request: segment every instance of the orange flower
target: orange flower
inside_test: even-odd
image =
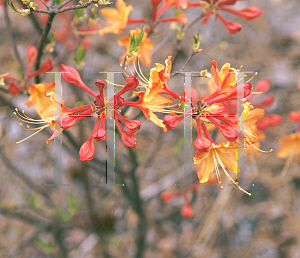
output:
[[[172,56],[169,56],[165,62],[166,66],[165,68],[162,64],[156,63],[156,67],[150,70],[150,76],[149,80],[145,81],[148,84],[141,84],[147,89],[143,92],[134,92],[133,96],[139,96],[140,101],[136,102],[131,102],[125,101],[124,105],[136,107],[142,109],[143,112],[146,118],[154,123],[160,127],[166,132],[168,130],[162,120],[157,117],[153,112],[169,112],[171,111],[166,111],[166,107],[170,108],[175,106],[179,106],[178,104],[169,106],[173,102],[173,98],[160,95],[162,94],[166,94],[176,98],[180,98],[178,94],[170,90],[168,86],[168,81],[170,77],[171,69],[171,60]]]
[[[103,15],[108,23],[108,25],[103,27],[99,31],[100,36],[101,36],[107,33],[111,33],[120,34],[126,26],[127,25],[128,17],[133,8],[131,5],[126,6],[126,3],[122,0],[117,0],[116,3],[116,8],[109,7],[99,10],[99,13]]]
[[[215,170],[218,181],[221,187],[222,181],[218,166],[219,165],[221,166],[226,176],[231,184],[236,188],[250,195],[252,195],[247,192],[236,184],[236,183],[229,174],[226,169],[226,168],[231,172],[236,173],[240,171],[237,165],[237,157],[236,153],[237,151],[237,147],[236,143],[229,142],[223,143],[212,143],[211,147],[207,151],[206,149],[202,150],[197,150],[196,155],[194,158],[194,163],[199,165],[197,174],[199,179],[199,183],[204,183],[208,182],[211,176],[211,173]]]
[[[279,141],[281,145],[280,146],[277,153],[277,156],[281,158],[288,158],[292,159],[290,161],[295,157],[300,161],[300,132],[296,132],[295,134],[292,134],[282,137]]]
[[[140,49],[136,52],[139,56],[140,55],[141,62],[146,66],[150,66],[151,64],[152,59],[151,50],[153,49],[154,45],[148,37],[147,39],[147,34],[146,32],[140,44]],[[129,46],[129,36],[125,36],[118,40],[118,44],[121,46],[127,47],[126,48],[123,53],[123,54],[120,58],[120,63],[122,63],[125,57],[127,50],[127,49]],[[140,33],[140,29],[138,28],[134,29],[136,30],[132,30],[131,29],[130,34],[134,33],[134,37],[135,37]],[[131,58],[127,60],[132,62],[132,58]]]
[[[37,113],[40,115],[41,110],[45,109],[48,106],[52,104],[52,102],[45,94],[45,92],[52,91],[54,88],[54,81],[50,83],[38,84],[32,84],[28,89],[28,93],[31,95],[26,103],[27,106],[30,107],[34,105]]]
[[[252,144],[258,142],[258,137],[256,133],[256,129],[255,124],[258,119],[263,117],[266,110],[258,108],[251,110],[250,109],[254,107],[247,102],[243,104],[244,108],[243,112],[238,120],[238,125],[241,131],[244,132],[246,142],[250,144]]]
[[[247,147],[245,155],[248,160],[250,160],[254,158],[254,156],[258,157],[261,151],[262,153],[261,149],[260,151],[261,143],[259,143],[265,139],[265,135],[261,130],[257,129],[255,125],[253,127],[255,128],[254,131],[258,141],[254,143],[252,144],[254,145],[247,145]]]

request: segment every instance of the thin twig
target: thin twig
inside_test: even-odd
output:
[[[24,74],[25,69],[22,61],[18,52],[12,29],[11,24],[8,13],[7,4],[6,0],[5,2],[4,0],[4,16],[8,32],[10,35],[12,43],[13,50],[16,58],[19,64],[21,69],[22,69],[22,74]]]
[[[44,29],[44,31],[41,38],[40,44],[38,49],[38,53],[35,65],[35,70],[38,70],[40,66],[41,59],[43,55],[43,51],[46,44],[47,37],[50,31],[54,17],[55,17],[55,13],[50,13],[52,14],[49,14],[47,23]],[[40,83],[40,79],[39,75],[35,77],[35,83]]]

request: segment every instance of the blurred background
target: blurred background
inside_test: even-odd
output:
[[[300,15],[300,2],[295,0],[238,1],[234,8],[242,9],[248,6],[256,6],[265,12],[255,20],[245,21],[237,16],[223,12],[224,18],[244,25],[239,33],[229,35],[222,23],[213,16],[205,26],[199,20],[187,28],[181,42],[177,38],[177,31],[169,23],[160,25],[150,38],[153,42],[152,62],[149,67],[142,65],[143,74],[148,78],[150,69],[157,63],[163,64],[169,55],[173,56],[173,72],[181,70],[192,50],[193,36],[200,32],[202,52],[194,56],[186,66],[185,71],[211,70],[211,60],[217,60],[219,68],[227,62],[237,69],[242,65],[244,71],[259,72],[251,82],[254,86],[260,79],[270,79],[271,88],[264,96],[274,96],[275,102],[270,106],[265,108],[266,114],[280,114],[283,118],[283,122],[264,131],[266,137],[261,146],[262,150],[275,150],[270,153],[264,153],[246,162],[244,189],[252,193],[251,197],[231,186],[224,175],[224,189],[216,185],[203,185],[187,195],[195,215],[188,219],[182,217],[181,210],[184,205],[184,197],[175,198],[169,203],[163,203],[160,197],[162,192],[184,191],[184,187],[174,186],[182,179],[184,163],[189,163],[191,172],[197,179],[191,160],[184,160],[183,122],[173,130],[165,133],[136,110],[132,110],[132,116],[142,121],[142,128],[136,133],[137,145],[135,149],[126,149],[116,134],[115,170],[117,179],[126,186],[104,186],[106,147],[104,142],[96,143],[95,159],[86,163],[79,160],[78,149],[89,138],[96,118],[86,118],[62,133],[63,149],[63,182],[72,186],[52,187],[44,185],[53,183],[54,173],[54,141],[46,143],[52,131],[48,128],[16,146],[16,142],[25,138],[31,134],[19,126],[20,121],[13,114],[15,107],[26,112],[29,117],[38,118],[34,107],[28,108],[25,104],[29,96],[25,94],[12,95],[0,85],[0,257],[72,257],[76,258],[103,257],[208,257],[212,258],[235,257],[278,258],[285,257],[300,258],[300,183],[299,164],[293,161],[285,175],[281,173],[286,161],[276,156],[280,138],[296,131],[296,125],[287,119],[288,112],[300,110],[300,91],[297,87],[300,75]],[[20,78],[19,65],[13,50],[11,36],[13,36],[21,60],[26,65],[26,50],[30,43],[38,47],[41,36],[41,30],[46,24],[40,19],[44,14],[31,14],[24,17],[7,8],[11,29],[7,25],[4,2],[0,4],[0,56],[1,60],[0,75],[10,71],[9,75]],[[133,24],[126,27],[120,36],[113,34],[87,36],[89,43],[80,73],[85,84],[95,91],[94,81],[106,77],[98,71],[120,71],[119,60],[124,48],[118,45],[117,40],[122,36],[127,36],[130,30],[143,26]],[[60,63],[75,67],[74,57],[76,50],[69,50],[64,41],[56,41],[54,53],[45,53],[43,60],[50,56],[55,63],[54,71],[59,71]],[[89,105],[91,99],[81,88],[63,81],[63,98],[66,106],[71,108],[79,101]],[[152,8],[150,1],[126,0],[134,7],[129,18],[151,18]],[[184,79],[180,74],[170,78],[169,86],[173,91],[183,94]],[[55,16],[52,31],[60,31],[65,23],[72,22],[72,16]],[[207,79],[194,78],[193,87],[200,93],[207,92]],[[199,17],[199,8],[183,10],[190,23]],[[52,82],[53,74],[45,74],[41,76],[42,82]],[[125,78],[120,74],[115,77],[117,83],[124,84]],[[165,17],[173,16],[175,8],[171,8],[165,12]],[[264,97],[258,96],[257,102]]]

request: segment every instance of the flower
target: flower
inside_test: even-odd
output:
[[[218,166],[218,164],[221,166],[223,171],[231,184],[236,188],[250,195],[252,195],[247,192],[239,186],[234,181],[227,171],[226,168],[231,172],[235,173],[239,172],[237,164],[237,158],[236,154],[237,148],[236,142],[232,143],[228,142],[225,143],[224,142],[220,143],[212,143],[208,151],[201,151],[197,150],[194,159],[194,163],[199,165],[197,174],[199,179],[199,183],[203,183],[207,182],[210,178],[210,174],[214,171],[216,171],[216,175],[219,183],[222,188],[222,180]]]
[[[171,60],[172,56],[169,56],[167,60],[165,61],[166,67],[156,62],[156,67],[150,70],[150,78],[145,82],[148,84],[143,84],[145,91],[138,92],[134,92],[133,97],[137,96],[141,99],[137,102],[129,102],[125,101],[124,104],[135,107],[140,108],[143,112],[146,118],[154,123],[161,128],[166,132],[167,128],[163,122],[163,120],[159,119],[153,112],[172,112],[166,109],[172,107],[180,105],[178,104],[170,105],[174,100],[172,97],[182,99],[180,95],[170,90],[168,86],[168,81],[170,77],[171,69]],[[161,95],[164,94],[171,96],[170,97]]]
[[[151,50],[153,49],[154,45],[151,41],[147,36],[147,33],[145,33],[145,34],[139,46],[140,46],[140,49],[136,52],[140,57],[141,62],[146,66],[150,66],[151,64],[152,59]],[[129,36],[125,36],[118,40],[118,44],[121,46],[127,47],[126,48],[120,58],[120,63],[122,63],[126,55],[128,46],[129,46]],[[140,33],[140,29],[138,28],[134,29],[136,30],[131,30],[130,33],[131,34],[133,33],[134,38],[135,37]],[[132,61],[132,58],[136,58],[136,55],[133,55],[131,59],[130,57],[127,61]]]
[[[256,143],[258,140],[258,138],[256,134],[256,130],[255,123],[256,123],[258,119],[262,118],[264,116],[265,110],[263,109],[258,108],[251,110],[253,107],[249,102],[245,102],[244,104],[243,102],[244,109],[241,115],[238,120],[238,127],[242,133],[243,131],[246,142],[250,144]]]
[[[103,15],[108,23],[108,25],[103,27],[99,31],[100,36],[109,33],[121,34],[123,30],[126,26],[127,25],[128,17],[133,8],[131,5],[126,6],[126,3],[122,0],[117,0],[116,3],[116,8],[108,7],[99,10],[99,13]]]
[[[281,158],[289,158],[291,162],[291,160],[295,157],[300,161],[300,132],[296,132],[296,133],[284,136],[279,141],[281,145],[280,146],[277,153],[277,156]]]
[[[92,132],[90,137],[81,147],[79,153],[80,160],[84,161],[88,161],[92,159],[94,154],[95,148],[94,143],[105,139],[106,134],[105,127],[105,121],[106,117],[117,118],[127,127],[128,132],[125,131],[117,120],[116,121],[117,126],[121,134],[121,139],[126,146],[134,148],[136,144],[134,133],[140,129],[141,123],[138,121],[124,118],[117,112],[124,104],[124,99],[121,95],[127,91],[135,89],[139,84],[139,82],[134,75],[127,78],[126,83],[123,89],[109,98],[104,96],[104,90],[105,84],[104,80],[96,80],[95,85],[99,90],[99,94],[97,94],[84,84],[78,72],[72,67],[62,64],[61,66],[62,76],[65,81],[79,86],[91,95],[94,99],[93,104],[83,106],[71,109],[66,108],[56,96],[54,92],[46,93],[47,96],[52,104],[43,109],[39,113],[42,119],[36,120],[29,118],[23,111],[23,115],[16,110],[15,115],[22,121],[33,124],[47,124],[37,128],[21,127],[27,130],[36,130],[37,132],[17,143],[19,143],[29,138],[45,128],[49,126],[53,130],[53,134],[47,141],[47,143],[59,135],[63,130],[71,127],[78,121],[84,117],[95,114],[97,118]],[[36,102],[42,102],[38,105],[43,105],[42,98],[38,97],[40,88],[44,89],[45,85],[35,85],[32,89],[32,98],[29,102],[29,105],[33,105]]]
[[[206,24],[209,20],[211,14],[213,14],[221,20],[227,29],[227,30],[229,34],[233,34],[240,31],[242,29],[242,25],[239,24],[234,22],[229,22],[218,12],[220,11],[224,11],[232,13],[237,15],[246,20],[250,20],[256,18],[262,14],[264,10],[261,10],[255,7],[248,7],[241,10],[238,10],[226,7],[225,6],[229,5],[233,5],[239,0],[216,0],[212,1],[208,0],[203,0],[201,5],[197,5],[202,9],[204,9],[205,16],[202,20],[201,24]]]
[[[45,109],[48,106],[52,104],[52,102],[49,97],[48,98],[45,94],[45,92],[50,92],[54,90],[54,81],[50,82],[52,83],[46,83],[34,84],[30,85],[28,89],[28,93],[31,95],[26,103],[27,106],[30,107],[34,105],[35,108],[37,113],[40,115],[41,110]]]

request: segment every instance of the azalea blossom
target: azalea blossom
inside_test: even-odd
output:
[[[213,14],[218,18],[221,20],[221,21],[225,26],[229,34],[233,34],[240,31],[242,29],[242,25],[239,24],[231,21],[231,22],[227,21],[220,13],[220,11],[224,11],[232,13],[239,16],[244,19],[247,20],[251,20],[256,18],[262,14],[263,12],[264,11],[255,7],[247,7],[241,10],[237,10],[232,8],[227,7],[227,6],[231,6],[235,4],[236,2],[241,0],[203,0],[199,3],[193,4],[190,5],[193,6],[198,6],[202,9],[203,9],[205,15],[201,23],[203,24],[207,24],[210,18],[211,14]]]
[[[140,108],[143,112],[146,118],[154,123],[160,127],[166,132],[168,130],[162,120],[157,117],[154,113],[157,112],[174,112],[178,109],[172,111],[167,109],[175,106],[179,107],[181,104],[176,104],[172,105],[174,98],[183,99],[180,95],[170,90],[168,86],[168,81],[170,77],[171,69],[171,57],[170,55],[166,61],[165,60],[166,67],[158,63],[157,62],[156,67],[150,70],[150,76],[149,80],[144,80],[143,87],[144,85],[146,91],[134,92],[133,97],[137,96],[141,99],[137,102],[131,102],[125,101],[124,104],[130,106]],[[165,96],[161,94],[169,95],[170,96]]]
[[[199,183],[204,183],[208,181],[210,177],[210,174],[214,171],[216,172],[216,176],[221,187],[222,187],[222,180],[219,168],[219,164],[221,166],[222,170],[225,174],[231,184],[236,188],[250,195],[252,195],[247,192],[239,186],[237,184],[232,178],[226,169],[233,173],[238,173],[239,169],[237,165],[237,159],[236,152],[237,148],[236,143],[226,142],[228,143],[212,143],[208,149],[197,150],[196,155],[194,158],[194,163],[199,165],[197,174],[199,179]]]
[[[55,86],[54,85],[54,80],[50,83],[31,84],[28,89],[28,93],[31,95],[26,103],[27,106],[30,107],[34,105],[36,112],[40,115],[42,110],[46,108],[48,106],[52,104],[52,100],[44,94],[48,92],[48,93],[53,91]]]
[[[27,130],[35,130],[36,132],[32,135],[17,143],[19,143],[34,135],[48,126],[53,130],[53,134],[47,141],[47,143],[56,137],[65,129],[72,127],[76,122],[85,117],[90,116],[96,116],[96,121],[90,137],[81,147],[79,152],[80,160],[84,161],[88,161],[92,159],[95,151],[94,143],[105,139],[106,134],[105,125],[105,121],[107,117],[114,119],[121,135],[121,139],[125,146],[135,148],[136,144],[134,133],[140,129],[141,123],[135,120],[125,118],[118,112],[120,108],[124,106],[125,99],[121,95],[128,91],[135,89],[139,84],[139,82],[135,76],[129,76],[126,81],[124,88],[112,96],[110,97],[104,97],[104,91],[105,84],[104,80],[96,80],[95,85],[99,90],[99,94],[96,93],[84,84],[78,72],[72,67],[63,64],[61,65],[62,77],[69,83],[77,85],[86,91],[94,98],[94,103],[71,109],[66,108],[63,104],[62,101],[57,99],[54,92],[47,93],[46,95],[50,100],[53,103],[40,111],[41,120],[35,120],[30,118],[23,112],[22,114],[16,110],[15,115],[21,120],[29,124],[46,124],[37,128],[21,127]],[[121,121],[127,129],[128,131],[124,130],[119,121]]]
[[[122,0],[117,0],[116,3],[116,8],[108,7],[99,10],[99,13],[103,15],[105,17],[107,24],[104,25],[99,31],[100,36],[109,33],[121,34],[123,30],[126,26],[128,21],[128,17],[133,8],[131,5],[126,5],[126,3]]]

